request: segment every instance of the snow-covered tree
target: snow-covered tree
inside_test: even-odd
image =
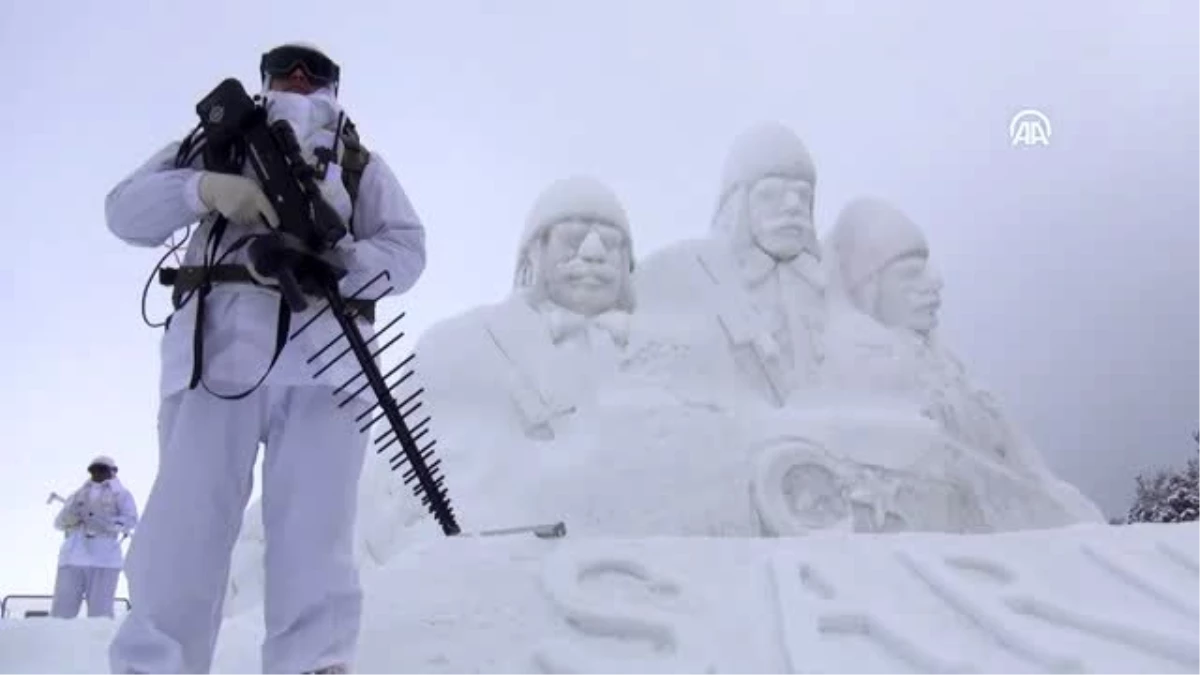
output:
[[[1200,515],[1200,489],[1197,484],[1200,471],[1200,461],[1193,455],[1181,470],[1159,470],[1149,477],[1138,475],[1135,500],[1126,520],[1130,523],[1143,522],[1157,522],[1162,523],[1196,521]],[[1200,433],[1196,433],[1193,438],[1200,443]]]

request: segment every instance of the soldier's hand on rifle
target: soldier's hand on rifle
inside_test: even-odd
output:
[[[335,248],[316,254],[305,250],[293,237],[284,236],[265,236],[252,242],[248,250],[250,264],[248,268],[252,276],[262,285],[278,285],[277,276],[283,268],[291,271],[305,293],[319,295],[323,284],[330,280],[336,281],[346,273],[345,254]]]
[[[278,227],[279,221],[277,213],[264,193],[253,180],[239,175],[210,172],[204,172],[199,182],[198,189],[200,200],[209,209],[220,213],[233,222],[245,226],[251,226],[261,223],[264,218],[271,228]]]

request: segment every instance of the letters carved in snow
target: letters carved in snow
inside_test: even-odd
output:
[[[898,672],[990,672],[999,671],[1096,672],[1115,671],[1196,672],[1200,662],[1197,556],[1186,540],[1164,538],[1132,546],[1110,539],[1070,537],[1060,532],[975,537],[827,536],[751,541],[696,541],[683,553],[668,540],[653,542],[567,542],[546,560],[542,584],[564,630],[536,648],[534,664],[545,672],[836,672],[870,670]]]

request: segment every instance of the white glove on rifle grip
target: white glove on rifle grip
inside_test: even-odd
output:
[[[210,210],[219,212],[231,221],[243,226],[250,227],[261,223],[264,218],[272,228],[278,227],[279,221],[277,213],[264,193],[253,180],[239,175],[210,172],[203,172],[198,182],[197,189],[200,202]]]

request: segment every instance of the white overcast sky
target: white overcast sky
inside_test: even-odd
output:
[[[46,494],[76,488],[92,455],[112,454],[141,506],[154,479],[159,332],[140,323],[138,295],[158,253],[129,247],[107,232],[103,212],[104,193],[152,152],[194,126],[194,102],[226,75],[254,85],[260,52],[282,41],[302,39],[321,43],[344,67],[342,99],[370,147],[386,155],[428,227],[429,271],[403,305],[417,333],[432,322],[507,293],[522,219],[540,188],[566,174],[589,172],[613,185],[630,214],[640,255],[706,231],[725,152],[735,134],[752,122],[770,118],[789,124],[808,143],[818,167],[817,226],[824,231],[847,200],[867,193],[890,199],[925,227],[946,282],[943,335],[979,380],[991,386],[1057,469],[1114,515],[1126,511],[1137,472],[1187,459],[1198,417],[1198,12],[1195,0],[954,1],[872,0],[513,2],[210,2],[186,8],[166,2],[48,0],[0,5],[0,59],[5,77],[0,105],[0,222],[5,231],[0,269],[0,316],[4,316],[0,441],[6,480],[0,495],[0,593],[51,592],[58,543]],[[1011,148],[1007,122],[1016,111],[1032,107],[1051,117],[1054,134],[1049,148]],[[156,286],[151,311],[161,317],[167,291]]]

